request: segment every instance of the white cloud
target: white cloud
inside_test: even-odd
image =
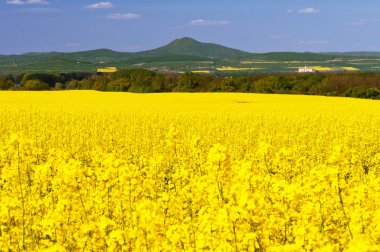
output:
[[[301,9],[297,10],[298,13],[305,14],[313,14],[320,13],[320,10],[313,8],[303,8],[305,9]]]
[[[140,15],[139,14],[131,13],[125,13],[119,14],[121,13],[117,13],[113,14],[109,14],[105,17],[108,19],[122,20],[125,19],[129,20],[132,19],[136,19],[140,17]]]
[[[308,7],[310,8],[296,9],[297,10],[292,9],[290,9],[286,12],[291,13],[308,14],[315,14],[320,13],[320,10],[312,7]]]
[[[49,3],[47,1],[43,0],[25,0],[27,1],[23,1],[29,4],[44,4]]]
[[[7,0],[6,4],[7,2],[7,4],[16,5],[22,5],[24,2],[20,0]]]
[[[106,9],[114,7],[112,6],[114,5],[110,2],[101,2],[92,4],[86,6],[86,8],[93,9]]]
[[[213,26],[222,25],[226,25],[230,24],[230,22],[225,20],[211,20],[199,19],[195,19],[197,20],[192,20],[189,24],[189,25],[196,26]]]
[[[43,0],[7,0],[6,3],[12,5],[16,5],[33,4],[47,4],[50,2]]]

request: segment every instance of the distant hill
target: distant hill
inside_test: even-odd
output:
[[[118,52],[107,49],[95,49],[97,50],[92,50],[79,52],[65,53],[63,57],[67,59],[75,59],[79,61],[100,62],[112,62],[125,59],[126,58],[130,57],[134,53]]]
[[[210,43],[205,43],[186,37],[177,39],[166,45],[155,49],[138,52],[118,52],[107,49],[101,49],[77,52],[64,53],[60,52],[36,53],[28,53],[20,55],[0,55],[0,74],[13,73],[21,73],[31,71],[52,71],[57,72],[80,71],[96,71],[96,67],[115,66],[122,68],[138,66],[151,67],[156,67],[169,66],[173,68],[180,67],[186,67],[196,69],[201,66],[215,67],[216,66],[239,66],[248,64],[266,71],[289,71],[289,69],[295,69],[298,65],[317,64],[327,64],[338,61],[345,65],[354,66],[354,61],[349,59],[367,58],[373,61],[373,65],[368,65],[367,69],[375,69],[379,68],[377,58],[380,58],[380,52],[347,52],[343,53],[331,52],[332,53],[290,52],[250,53],[216,44]],[[260,62],[278,64],[282,64],[282,68],[277,65],[266,66],[258,65]],[[293,62],[296,65],[289,66],[289,62]]]
[[[329,54],[333,54],[342,56],[347,57],[366,57],[364,58],[371,57],[380,57],[380,52],[379,52],[361,51],[359,52],[336,52],[326,53]]]
[[[308,52],[301,53],[299,52],[272,52],[268,53],[256,54],[255,57],[258,58],[265,60],[284,61],[321,61],[332,60],[338,57],[337,55],[331,54],[314,53]]]
[[[215,44],[209,43],[203,43],[198,41],[191,38],[185,37],[186,38],[177,39],[173,41],[167,45],[159,48],[147,51],[136,53],[136,56],[154,56],[181,55],[194,56],[211,58],[216,59],[231,59],[245,57],[250,57],[252,53],[245,52],[238,50]]]

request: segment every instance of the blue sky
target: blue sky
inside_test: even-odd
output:
[[[366,0],[222,0],[215,1],[207,0],[111,0],[107,1],[73,0],[0,0],[0,54],[18,54],[26,52],[36,52],[59,51],[64,52],[106,48],[118,51],[140,51],[154,48],[164,45],[177,38],[190,37],[205,42],[216,43],[251,52],[290,51],[311,51],[315,52],[332,51],[380,51],[380,1]]]

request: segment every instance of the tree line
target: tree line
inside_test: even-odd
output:
[[[284,74],[266,74],[247,76],[240,76],[224,77],[208,75],[202,75],[194,73],[176,74],[163,74],[143,69],[124,69],[111,74],[71,73],[53,74],[55,73],[27,73],[17,76],[10,75],[4,76],[0,76],[0,89],[5,90],[87,90],[133,92],[142,93],[165,92],[241,92],[264,93],[287,94],[299,94],[318,95],[339,96],[363,98],[380,99],[380,73],[339,73],[327,74],[323,73],[301,74],[294,73]]]

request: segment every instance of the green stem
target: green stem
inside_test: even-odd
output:
[[[20,163],[20,155],[19,144],[17,141],[17,146],[18,160],[17,165],[19,184],[21,194],[22,206],[22,245],[23,251],[25,248],[25,203],[24,194],[22,186],[21,176]]]

